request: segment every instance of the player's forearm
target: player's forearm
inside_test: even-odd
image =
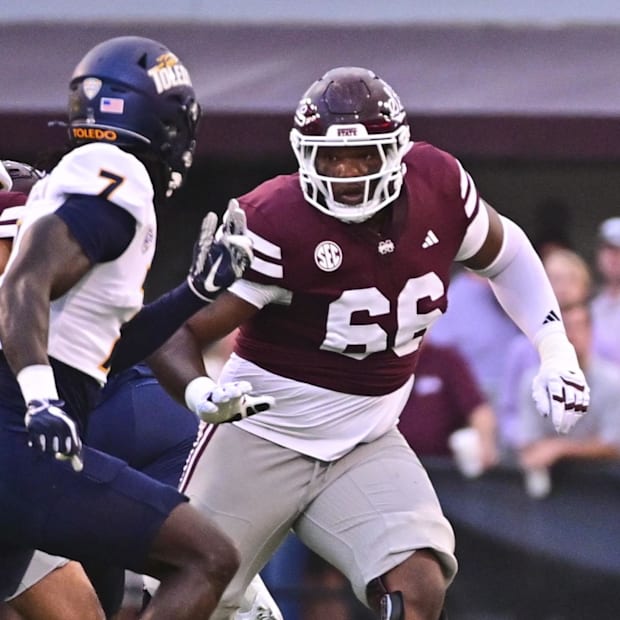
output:
[[[49,301],[41,292],[40,288],[34,286],[28,278],[13,278],[6,280],[0,290],[0,338],[5,356],[12,370],[16,374],[26,366],[41,364],[49,364],[49,359],[47,353],[47,347],[49,320]]]
[[[201,348],[190,330],[184,325],[156,351],[147,360],[149,365],[164,388],[180,403],[185,404],[185,389],[188,383],[197,377],[207,375]]]
[[[194,294],[185,282],[176,288],[166,293],[153,302],[143,307],[133,319],[124,325],[121,331],[121,338],[115,349],[112,360],[111,372],[118,372],[131,366],[145,359],[166,342],[185,321],[204,306],[206,302]]]

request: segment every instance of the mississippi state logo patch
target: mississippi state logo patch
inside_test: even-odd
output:
[[[319,269],[326,272],[331,272],[337,270],[342,263],[342,251],[339,245],[332,241],[323,241],[316,246],[314,254],[315,262]]]

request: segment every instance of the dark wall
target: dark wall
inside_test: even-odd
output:
[[[555,226],[566,230],[575,248],[588,259],[592,259],[597,227],[602,219],[620,214],[620,161],[507,161],[497,160],[473,161],[463,160],[475,180],[482,195],[499,210],[522,225],[534,240],[545,227]]]
[[[503,213],[521,224],[535,242],[546,231],[560,230],[588,260],[592,259],[597,225],[601,220],[614,215],[620,215],[620,161],[538,161],[487,159],[469,159],[463,156],[462,161],[472,175],[485,199]],[[228,199],[246,192],[262,181],[274,175],[293,171],[296,166],[292,154],[290,157],[258,159],[247,161],[204,159],[198,160],[190,173],[187,186],[181,190],[171,205],[161,213],[158,251],[147,292],[150,296],[174,285],[183,277],[191,256],[191,250],[202,217],[209,209],[220,213],[225,209]]]
[[[414,139],[426,139],[458,156],[474,178],[482,195],[500,211],[518,222],[536,241],[543,228],[563,228],[574,245],[588,260],[592,259],[596,228],[601,220],[620,213],[620,157],[607,147],[620,143],[611,136],[620,130],[620,123],[568,119],[544,122],[540,119],[484,119],[464,121],[460,119],[421,119],[415,116]],[[159,247],[147,291],[149,297],[177,283],[184,275],[202,216],[211,209],[222,213],[229,198],[241,194],[274,174],[293,172],[296,164],[288,143],[289,117],[240,115],[215,118],[211,114],[198,141],[204,146],[190,173],[187,184],[161,214]],[[66,129],[48,126],[49,115],[28,115],[0,116],[0,128],[4,127],[1,157],[33,162],[38,158],[42,147],[59,149],[65,140]]]

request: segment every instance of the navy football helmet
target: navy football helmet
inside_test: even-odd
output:
[[[169,190],[179,187],[192,163],[195,146],[195,136],[200,115],[200,110],[188,71],[178,58],[164,45],[151,39],[135,36],[125,36],[110,39],[97,45],[86,54],[74,70],[70,83],[69,106],[69,136],[72,144],[79,145],[89,142],[108,142],[135,153],[153,156],[167,166]]]
[[[401,189],[404,171],[403,157],[411,147],[410,134],[405,111],[398,96],[388,84],[367,69],[355,67],[338,67],[327,72],[308,89],[299,102],[294,119],[294,126],[290,133],[290,141],[299,165],[300,183],[306,200],[322,212],[347,222],[361,222],[371,217],[397,198]],[[339,203],[334,200],[333,183],[342,183],[344,179],[325,176],[318,173],[315,164],[318,148],[325,146],[376,146],[383,164],[378,173],[346,179],[352,182],[364,182],[364,198],[358,205],[352,206]]]

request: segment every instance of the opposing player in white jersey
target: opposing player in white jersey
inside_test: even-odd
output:
[[[107,382],[102,395],[102,400],[90,414],[85,440],[88,445],[119,458],[159,481],[176,487],[185,461],[196,437],[199,421],[195,415],[169,397],[153,377],[147,366],[141,364],[113,375],[113,380]],[[92,581],[107,617],[114,617],[121,604],[124,590],[124,570],[101,563],[87,565],[87,576],[83,572],[79,563],[36,550],[17,589],[7,602],[9,606],[19,612],[19,620],[82,620],[100,615],[100,609],[86,577]],[[27,196],[36,182],[45,174],[26,163],[0,159],[0,173],[7,172],[0,194],[0,274],[4,271],[17,229],[17,222],[23,218]],[[259,576],[255,576],[246,591],[242,608],[238,613],[238,620],[282,620],[281,613]],[[0,603],[0,619],[8,613],[7,606]]]
[[[385,620],[436,620],[442,616],[445,591],[457,571],[453,535],[424,469],[395,426],[411,389],[420,343],[431,324],[446,310],[450,269],[455,260],[489,278],[498,299],[540,351],[541,365],[533,393],[542,415],[550,416],[558,431],[565,432],[587,411],[589,392],[574,351],[566,337],[558,305],[538,257],[522,230],[482,201],[469,174],[454,157],[426,143],[411,143],[404,108],[391,87],[368,70],[351,67],[333,68],[309,88],[297,107],[290,139],[299,163],[299,173],[275,177],[233,202],[245,212],[254,247],[254,260],[242,279],[192,319],[166,346],[196,350],[241,325],[235,351],[219,380],[248,380],[259,392],[275,396],[275,407],[232,424],[209,428],[189,459],[180,489],[237,542],[242,563],[211,619],[226,619],[252,575],[258,572],[292,527],[303,542],[349,577],[357,597]],[[211,405],[201,397],[210,382],[189,362],[166,380],[181,387],[194,375],[185,392],[186,401],[196,412]]]
[[[95,406],[111,359],[128,364],[149,354],[187,318],[239,275],[252,254],[248,240],[225,235],[213,243],[216,216],[207,216],[188,281],[148,307],[142,307],[142,288],[156,245],[155,205],[181,183],[191,163],[200,111],[187,70],[173,53],[158,42],[139,37],[117,37],[94,47],[77,66],[70,84],[69,133],[73,148],[31,193],[0,287],[0,474],[0,593],[4,600],[16,591],[35,549],[83,561],[102,560],[159,578],[164,584],[142,617],[147,618],[207,618],[239,565],[235,546],[216,526],[188,504],[181,493],[128,467],[123,461],[81,445],[90,410]],[[250,401],[243,396],[250,387],[229,385],[227,395],[218,394],[227,410],[245,412]]]

